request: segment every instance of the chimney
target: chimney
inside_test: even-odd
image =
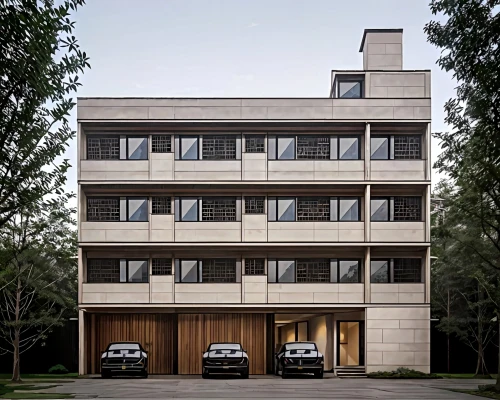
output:
[[[402,41],[403,29],[366,29],[365,28],[359,52],[363,52],[363,70],[402,70]]]

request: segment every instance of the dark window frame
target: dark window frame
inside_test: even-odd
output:
[[[424,215],[424,210],[423,197],[417,195],[415,196],[405,195],[403,196],[372,196],[370,200],[370,222],[425,222]],[[418,198],[420,201],[420,219],[417,220],[413,219],[404,220],[406,219],[394,219],[394,201],[391,201],[398,197],[415,198]],[[388,203],[388,216],[386,220],[372,220],[371,211],[372,213],[371,204],[371,200],[386,200]]]
[[[173,151],[172,139],[172,135],[170,134],[152,134],[151,137],[151,153],[164,154],[172,153]],[[165,138],[169,138],[170,142],[168,143],[169,149],[166,151],[155,151],[155,144],[154,142],[155,138],[159,138],[160,137]]]
[[[173,270],[172,265],[172,259],[163,257],[164,258],[152,258],[151,265],[151,275],[154,276],[167,276],[172,275]],[[159,265],[161,261],[166,261],[166,265]],[[162,272],[166,270],[170,272],[164,273]],[[158,265],[155,265],[155,261],[156,263]]]
[[[245,275],[254,276],[266,276],[266,259],[264,258],[245,258],[245,263],[244,267]],[[262,272],[256,273],[254,272],[256,271],[260,271],[260,266],[256,265],[255,261],[261,262],[263,263],[262,268]],[[252,262],[253,260],[254,264],[252,265],[247,265],[247,262]]]
[[[178,159],[174,160],[176,161],[191,161],[200,160],[200,135],[180,135],[178,136],[179,140],[178,139],[179,147],[179,152]],[[183,140],[181,139],[196,139],[196,149],[197,155],[196,153],[196,158],[190,159],[186,159],[182,158],[182,144]]]
[[[120,283],[120,258],[87,258],[86,261],[86,283],[99,284]],[[104,261],[113,261],[117,264],[115,266],[111,266],[111,268],[116,267],[117,271],[115,272],[116,276],[116,281],[111,278],[108,280],[103,280],[95,281],[90,279],[91,275],[90,269],[92,262],[101,262]],[[109,274],[113,273],[113,271],[110,271]]]
[[[149,208],[149,197],[139,196],[87,196],[86,220],[88,222],[134,222],[132,223],[141,222],[149,222],[149,214],[150,216]],[[99,198],[101,197],[106,199],[110,199],[114,198],[118,199],[119,205],[120,220],[97,220],[92,221],[88,219],[89,213],[89,200],[92,199]],[[129,219],[129,199],[145,200],[148,206],[147,219],[140,221],[134,221]],[[125,197],[126,204],[125,219],[121,219],[121,199]]]
[[[245,144],[243,152],[248,153],[252,153],[256,154],[261,153],[266,153],[266,135],[264,134],[259,135],[255,134],[244,134]],[[258,139],[262,139],[262,152],[261,150],[260,152],[260,147],[254,146],[259,149],[259,151],[248,151],[247,146],[247,140],[249,139],[253,139],[251,140]]]
[[[238,196],[202,196],[198,201],[198,207],[200,207],[200,200],[201,202],[201,208],[199,208],[199,213],[198,218],[201,218],[201,222],[238,222]],[[227,220],[209,219],[203,219],[203,206],[204,202],[209,199],[216,200],[223,200],[230,199],[234,200],[234,219]]]
[[[238,281],[238,275],[237,271],[238,265],[238,261],[242,261],[240,259],[236,258],[218,257],[213,258],[184,258],[176,259],[175,267],[176,266],[174,273],[175,273],[174,280],[175,283],[190,284],[201,284],[205,283],[228,284],[241,283],[241,274],[240,277],[240,281]],[[216,260],[219,259],[228,260],[230,259],[235,261],[235,280],[230,282],[225,282],[203,281],[203,267],[204,261]],[[196,262],[195,268],[196,272],[196,282],[182,282],[182,261],[191,261]]]
[[[172,215],[173,213],[172,200],[172,196],[152,196],[151,199],[151,214],[154,215]],[[168,199],[167,205],[168,210],[167,211],[169,212],[155,212],[155,199]]]
[[[370,138],[370,160],[377,161],[384,161],[388,160],[395,161],[404,161],[419,160],[423,160],[423,147],[422,149],[423,141],[423,135],[421,134],[372,134]],[[396,158],[395,153],[395,145],[394,141],[395,137],[418,137],[419,141],[420,151],[420,158]],[[371,140],[374,138],[383,138],[388,140],[388,151],[387,158],[379,158],[373,159],[371,152],[372,151]],[[391,148],[393,153],[391,159]]]
[[[121,267],[121,260],[125,260],[126,262],[126,266],[125,271],[126,269],[126,280],[125,282],[121,282],[121,281],[118,283],[134,284],[149,283],[150,281],[150,277],[149,279],[150,273],[150,266],[149,259],[139,258],[119,258],[120,265]],[[129,262],[131,261],[135,261],[146,262],[147,275],[147,279],[146,281],[134,282],[129,281],[130,278],[129,273]]]
[[[179,197],[179,221],[176,222],[203,222],[200,218],[200,197],[193,197],[187,196],[185,197]],[[196,200],[197,206],[197,219],[193,221],[184,220],[182,219],[183,211],[182,213],[183,204],[183,200]]]
[[[335,89],[335,98],[342,99],[361,99],[365,98],[365,75],[336,75],[334,83]],[[340,83],[344,83],[346,82],[358,82],[361,84],[360,97],[340,97]]]
[[[391,259],[389,258],[371,258],[370,261],[370,284],[376,284],[383,283],[381,284],[387,283],[391,283]],[[387,280],[386,282],[374,282],[372,279],[372,272],[371,265],[372,261],[386,262],[388,267]]]
[[[110,135],[90,134],[86,134],[86,155],[85,159],[88,160],[107,160],[105,161],[121,160],[120,155],[120,134]],[[89,139],[95,139],[93,138],[104,139],[117,139],[118,141],[118,157],[116,158],[89,158]]]
[[[423,258],[415,257],[398,257],[394,258],[370,258],[370,283],[373,284],[425,284],[425,274],[423,270],[424,266],[423,262]],[[395,260],[419,260],[420,270],[420,281],[406,281],[408,282],[395,281],[395,275],[394,271],[395,265]],[[372,280],[371,261],[387,262],[388,266],[388,280],[383,282],[375,282]]]
[[[118,161],[144,161],[149,160],[149,135],[128,135],[119,133],[117,134],[104,135],[94,134],[88,134],[86,137],[86,160],[95,160]],[[94,158],[90,159],[88,158],[89,150],[89,138],[118,138],[118,158]],[[133,159],[129,158],[129,139],[147,139],[147,145],[146,158],[137,159]],[[123,159],[121,152],[121,142],[122,138],[125,138],[125,153]]]
[[[118,196],[89,196],[88,198],[87,196],[86,213],[86,221],[89,222],[124,222],[119,218],[121,217],[120,208],[120,197]],[[89,215],[92,215],[89,211],[91,201],[96,199],[115,200],[117,200],[118,204],[118,218],[117,220],[113,219],[89,219]]]
[[[258,215],[265,215],[266,213],[266,196],[245,196],[244,199],[244,206],[245,214]],[[260,201],[261,199],[262,201],[262,211],[260,211],[258,207],[258,203],[255,203],[255,210],[258,210],[256,211],[248,211],[253,209],[251,208],[247,208],[247,201],[254,202]],[[250,203],[251,207],[252,203]]]
[[[310,135],[296,135],[295,152],[295,160],[331,160],[331,142],[333,136],[328,134],[322,135],[315,135],[310,134]],[[315,157],[305,157],[301,154],[299,154],[299,138],[318,139],[322,139],[326,138],[327,140],[328,151],[326,157],[317,157],[317,153]]]
[[[149,259],[139,258],[87,258],[86,271],[86,283],[99,284],[119,283],[120,284],[133,284],[150,283],[150,271],[149,267],[150,267]],[[98,282],[89,282],[89,260],[116,260],[118,267],[118,272],[117,276],[118,280],[114,281]],[[129,272],[129,261],[135,261],[146,262],[147,275],[147,280],[145,281],[136,282],[130,281]],[[121,275],[121,262],[125,260],[125,281],[120,281]]]
[[[142,222],[149,222],[149,217],[150,213],[149,206],[149,197],[139,196],[126,196],[126,220],[120,222],[135,222],[133,223]],[[147,205],[148,210],[147,213],[147,218],[146,220],[136,221],[131,221],[129,218],[129,211],[130,213],[129,205],[129,201],[130,199],[141,200],[145,200]]]
[[[147,135],[121,135],[126,137],[126,152],[125,156],[126,158],[121,160],[134,161],[144,161],[149,160],[149,136]],[[129,139],[146,139],[147,149],[146,154],[146,158],[136,159],[130,159],[129,156]]]
[[[210,161],[233,161],[238,160],[238,137],[242,136],[237,134],[232,134],[218,133],[216,134],[208,133],[202,136],[201,155],[201,159],[198,153],[198,159]],[[204,153],[205,137],[217,137],[234,138],[234,158],[205,158]],[[200,148],[197,152],[199,153]],[[199,141],[198,144],[199,146]]]

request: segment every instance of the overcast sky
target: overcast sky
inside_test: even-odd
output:
[[[126,97],[135,96],[158,97],[328,97],[331,69],[362,69],[362,53],[358,52],[364,28],[403,28],[403,69],[432,69],[432,105],[433,131],[445,130],[443,105],[453,94],[454,85],[449,74],[442,72],[436,64],[440,51],[428,43],[422,27],[432,18],[428,5],[429,0],[157,0],[87,0],[87,4],[76,13],[76,34],[82,48],[89,55],[92,68],[81,78],[83,85],[77,96]],[[76,168],[72,168],[69,176],[68,188],[76,191]],[[73,143],[68,153],[72,164],[76,166],[76,143]],[[434,160],[439,150],[438,143],[434,141],[432,147]],[[76,108],[72,120],[76,130]]]

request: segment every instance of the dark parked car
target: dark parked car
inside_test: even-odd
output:
[[[282,345],[280,349],[276,354],[275,359],[275,375],[277,375],[281,372],[282,378],[286,378],[291,373],[314,373],[315,378],[323,378],[324,366],[324,356],[319,352],[315,343],[313,342],[289,342]]]
[[[204,379],[208,378],[210,373],[240,373],[242,378],[249,378],[249,362],[248,357],[245,351],[239,343],[211,343],[203,354],[202,365],[202,376]]]
[[[139,342],[112,342],[108,346],[101,356],[101,374],[102,378],[109,378],[114,375],[138,375],[147,378],[148,376],[148,355]]]

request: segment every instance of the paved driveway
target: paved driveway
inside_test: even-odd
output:
[[[65,383],[56,388],[44,390],[44,392],[61,393],[72,393],[78,398],[111,398],[122,399],[126,398],[137,399],[157,398],[210,399],[228,398],[235,399],[291,399],[295,398],[316,399],[350,399],[354,400],[377,399],[401,399],[406,400],[421,399],[432,400],[437,399],[478,400],[478,397],[448,391],[443,388],[474,389],[479,385],[494,381],[464,380],[385,380],[363,379],[340,379],[333,377],[327,377],[322,380],[303,378],[285,380],[271,376],[261,377],[252,377],[248,380],[233,379],[229,377],[205,380],[198,377],[172,377],[151,377],[147,380],[141,379],[81,379]]]

